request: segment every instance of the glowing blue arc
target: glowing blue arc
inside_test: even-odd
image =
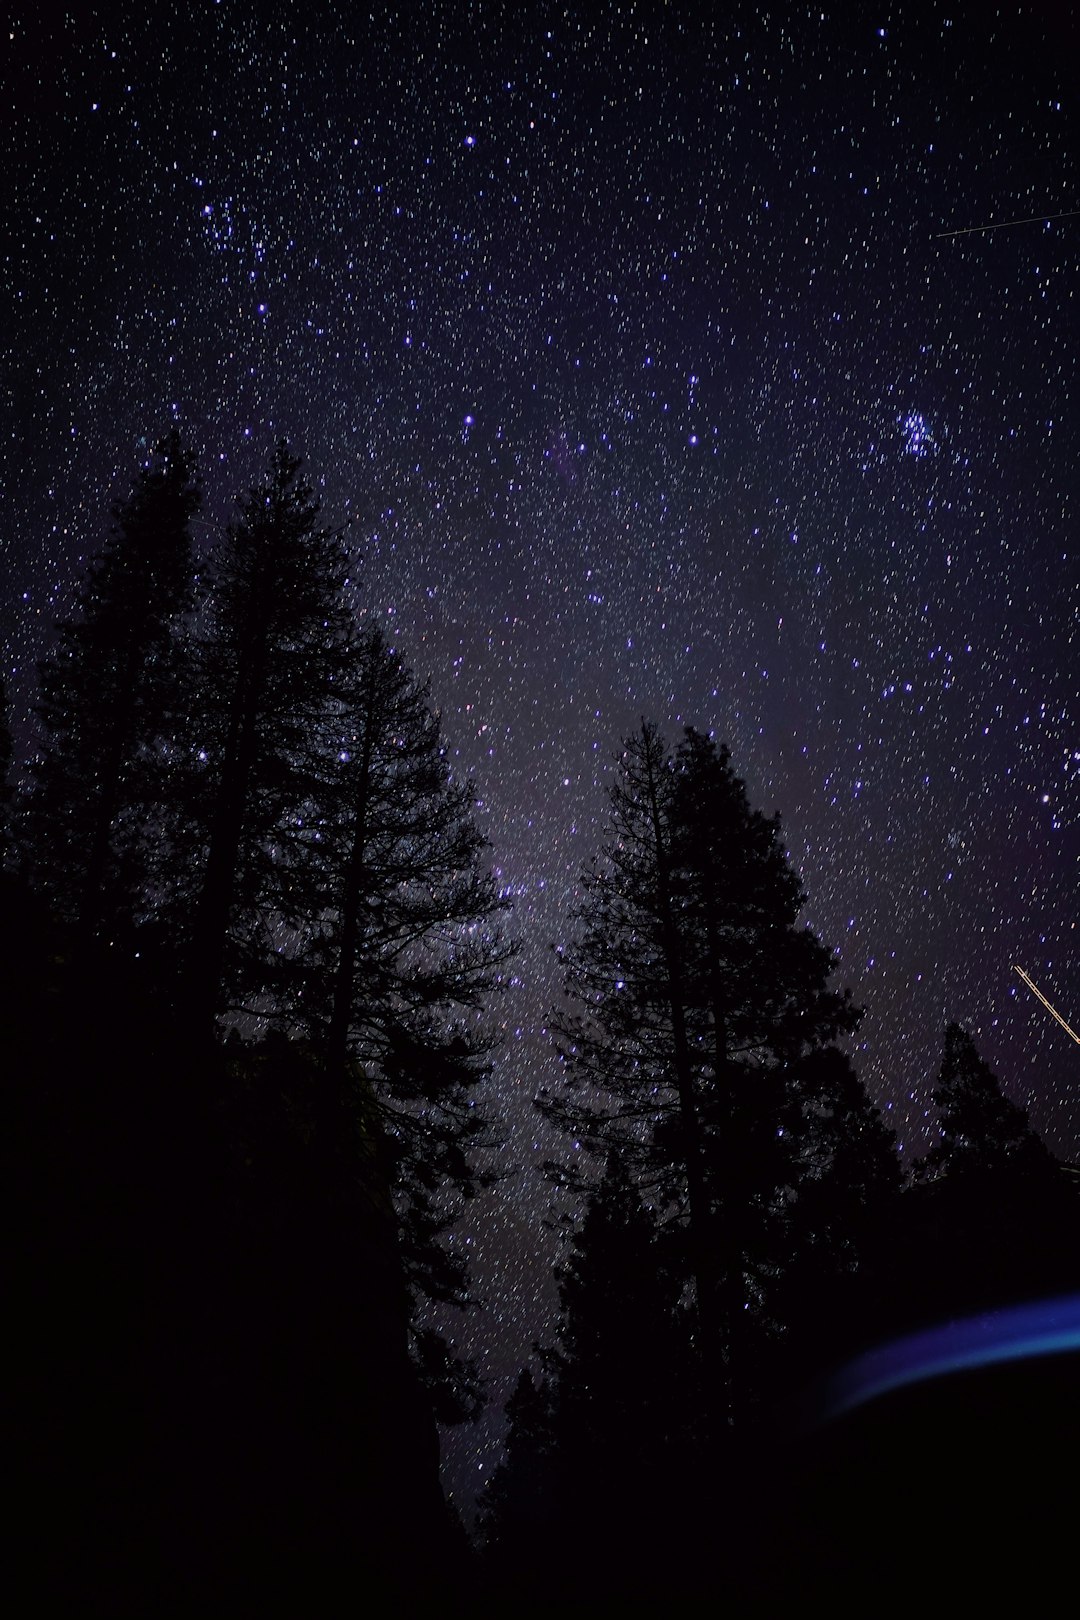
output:
[[[957,1321],[898,1339],[855,1358],[831,1382],[826,1403],[826,1417],[835,1418],[900,1387],[953,1373],[1005,1362],[1080,1350],[1080,1294],[1031,1303]]]

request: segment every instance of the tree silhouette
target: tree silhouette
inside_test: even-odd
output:
[[[133,908],[146,874],[146,827],[163,795],[160,747],[184,701],[182,618],[191,605],[190,523],[201,499],[192,460],[174,431],[158,446],[127,501],[115,509],[112,531],[79,600],[77,617],[61,624],[58,649],[39,665],[41,701],[38,713],[47,737],[43,754],[33,765],[33,784],[21,808],[21,835],[32,880],[58,911],[90,932]]]
[[[0,871],[17,925],[5,939],[4,1007],[20,1073],[14,1136],[41,1269],[26,1264],[26,1380],[34,1395],[22,1440],[63,1483],[34,1521],[44,1550],[54,1504],[73,1523],[100,1480],[100,1500],[56,1546],[77,1595],[115,1564],[117,1598],[157,1586],[198,1602],[207,1594],[337,1592],[343,1579],[425,1602],[459,1581],[468,1556],[439,1491],[436,1424],[474,1417],[483,1398],[475,1365],[454,1355],[429,1307],[472,1303],[464,1260],[441,1240],[461,1201],[489,1179],[474,1158],[485,1128],[475,1094],[491,1050],[479,1018],[509,953],[496,924],[504,903],[485,867],[471,784],[453,780],[429,697],[376,628],[358,629],[347,605],[345,553],[284,443],[210,561],[197,623],[188,615],[187,524],[198,495],[175,441],[140,481],[54,663],[42,672],[50,744],[22,817],[32,883]],[[55,1335],[36,1319],[42,1275],[60,1292]],[[138,928],[136,951],[109,948],[125,916]],[[130,1520],[131,1555],[114,1537],[118,1519]],[[226,1009],[236,1015],[226,1039],[216,1020]],[[50,817],[68,838],[53,849]],[[430,1561],[411,1556],[416,1533]]]
[[[194,876],[187,949],[189,1005],[195,1023],[207,1031],[229,995],[263,989],[277,946],[272,934],[284,912],[279,846],[306,802],[314,748],[318,749],[346,639],[347,617],[342,591],[347,566],[339,532],[318,527],[319,501],[299,473],[301,463],[281,441],[272,456],[267,479],[240,501],[240,514],[209,565],[209,622],[197,647],[198,692],[186,738],[191,766],[183,786],[185,818],[169,862],[186,861]]]
[[[564,954],[567,992],[585,1008],[562,1023],[568,1089],[563,1095],[541,1094],[540,1105],[552,1120],[598,1148],[618,1142],[636,1178],[676,1222],[696,1300],[699,1348],[712,1365],[732,1358],[734,1336],[760,1298],[752,1279],[753,1263],[789,1168],[789,1149],[780,1136],[790,1067],[857,1021],[847,997],[827,988],[832,956],[796,919],[804,897],[779,840],[779,822],[752,810],[726,750],[690,728],[674,756],[668,756],[655,727],[645,723],[626,744],[611,797],[613,829],[603,860],[585,875],[580,937]],[[607,1093],[607,1102],[582,1097],[585,1085]]]
[[[794,1349],[803,1382],[814,1365],[823,1370],[873,1339],[881,1309],[880,1291],[891,1289],[882,1250],[898,1220],[903,1177],[893,1135],[855,1073],[848,1057],[833,1045],[810,1051],[787,1069],[780,1142],[789,1152],[783,1196],[769,1234],[771,1255],[768,1313],[779,1334],[769,1356],[778,1374]]]
[[[906,1197],[893,1270],[900,1298],[908,1297],[916,1321],[977,1312],[1029,1297],[1073,1290],[1080,1279],[1077,1203],[1055,1158],[1030,1126],[1025,1110],[1005,1096],[996,1075],[982,1058],[970,1033],[955,1022],[946,1027],[942,1063],[932,1097],[939,1111],[937,1139],[916,1169],[914,1183]],[[914,1279],[903,1276],[907,1265],[917,1270]]]
[[[808,1053],[789,1069],[787,1087],[788,1106],[783,1131],[792,1153],[790,1183],[795,1195],[791,1213],[803,1246],[816,1250],[828,1269],[843,1273],[857,1263],[859,1233],[902,1188],[902,1175],[895,1148],[895,1138],[858,1079],[847,1056],[831,1045]]]
[[[331,1116],[360,1091],[370,1098],[386,1147],[402,1220],[402,1252],[409,1282],[426,1300],[463,1306],[469,1299],[464,1261],[437,1241],[454,1215],[454,1196],[469,1197],[484,1179],[470,1153],[486,1129],[473,1092],[487,1070],[488,1042],[475,1017],[510,953],[495,923],[504,904],[483,864],[485,841],[474,823],[472,785],[450,778],[438,717],[429,710],[429,690],[412,676],[378,627],[366,627],[351,638],[304,807],[283,843],[295,944],[278,959],[282,1004],[305,1023],[323,1059],[324,1105]],[[442,1416],[472,1414],[479,1398],[475,1379],[433,1329],[416,1329],[417,1361],[442,1404]]]
[[[525,1370],[506,1409],[509,1423],[505,1457],[485,1494],[481,1522],[489,1563],[497,1581],[529,1569],[532,1589],[551,1599],[570,1590],[579,1598],[628,1596],[643,1579],[651,1581],[665,1558],[665,1547],[686,1524],[686,1438],[698,1392],[680,1300],[684,1279],[669,1265],[655,1213],[646,1207],[618,1151],[612,1149],[568,1244],[565,1261],[557,1268],[560,1305],[557,1348],[540,1351],[546,1377],[538,1388]],[[561,1549],[556,1570],[544,1571],[537,1550],[555,1540]],[[642,1539],[642,1500],[649,1498],[648,1537]],[[657,1500],[656,1481],[665,1482]]]
[[[182,1010],[164,1007],[135,960],[93,941],[77,957],[65,947],[71,931],[17,880],[0,873],[0,1017],[7,1096],[7,1179],[21,1234],[9,1273],[9,1465],[20,1484],[12,1537],[45,1606],[66,1612],[154,1613],[164,1593],[173,1612],[332,1609],[376,1591],[409,1613],[425,1613],[456,1584],[460,1562],[440,1491],[436,1426],[408,1353],[408,1310],[393,1205],[369,1134],[357,1129],[329,1153],[313,1119],[317,1058],[304,1044],[284,1038],[193,1046]]]
[[[558,1350],[549,1358],[555,1371],[552,1426],[563,1508],[569,1523],[589,1512],[597,1530],[603,1522],[601,1567],[609,1571],[619,1545],[628,1556],[636,1527],[634,1505],[651,1476],[672,1464],[690,1390],[690,1364],[678,1311],[683,1279],[666,1262],[654,1214],[645,1207],[618,1151],[608,1153],[602,1178],[589,1197],[580,1227],[571,1240],[568,1259],[558,1270],[561,1313]]]
[[[946,1027],[942,1063],[932,1097],[937,1108],[939,1136],[921,1162],[923,1173],[931,1176],[1024,1169],[1039,1171],[1051,1162],[1043,1143],[1030,1127],[1026,1111],[1003,1094],[997,1077],[979,1054],[972,1036],[955,1021]]]

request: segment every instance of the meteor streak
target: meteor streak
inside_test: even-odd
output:
[[[975,227],[970,227],[933,234],[932,239],[940,239],[992,231],[1030,223],[1077,217],[1080,213],[1080,209],[1056,214],[1032,216]]]
[[[1080,1044],[1080,1036],[1068,1024],[1037,987],[1022,967],[1014,964],[1014,969],[1028,987],[1077,1044]]]

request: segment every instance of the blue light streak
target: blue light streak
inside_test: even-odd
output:
[[[1031,1303],[949,1323],[898,1339],[855,1358],[831,1381],[825,1404],[825,1418],[835,1418],[901,1387],[954,1373],[1001,1363],[1080,1350],[1080,1293]]]

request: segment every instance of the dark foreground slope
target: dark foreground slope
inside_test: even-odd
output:
[[[313,1069],[294,1048],[192,1050],[167,978],[129,953],[79,949],[33,899],[8,882],[1,893],[0,1021],[15,1262],[12,1288],[9,1481],[17,1509],[18,1571],[43,1607],[58,1601],[82,1612],[260,1612],[389,1598],[446,1601],[460,1574],[460,1551],[440,1493],[435,1428],[411,1369],[392,1216],[373,1156],[329,1141],[314,1128]]]

